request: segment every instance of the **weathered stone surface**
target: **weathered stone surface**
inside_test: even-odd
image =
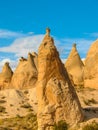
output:
[[[76,48],[76,44],[73,44],[72,50],[71,51],[68,57],[66,63],[65,61],[65,66],[67,70],[71,80],[72,80],[75,86],[83,86],[84,82],[83,81],[83,73],[84,65],[82,61]]]
[[[3,89],[8,88],[11,81],[11,80],[13,73],[10,67],[8,62],[6,62],[3,67],[2,72],[0,74],[0,89]]]
[[[38,56],[36,52],[33,52],[32,54],[34,61],[34,63],[36,67],[37,70],[38,66]]]
[[[67,72],[64,67],[59,57],[59,53],[57,51],[55,46],[54,45],[54,41],[52,37],[51,38],[49,32],[47,32],[39,48],[38,55],[38,76],[37,89],[38,107],[38,113],[37,117],[38,123],[38,130],[53,130],[53,127],[54,123],[62,120],[72,125],[82,121],[83,119],[83,115],[79,101],[73,86],[72,85],[68,76]]]
[[[11,86],[14,88],[21,89],[35,87],[35,86],[37,79],[37,69],[35,65],[33,56],[30,52],[28,55],[28,59],[26,59],[22,57],[21,58],[19,62],[19,64],[14,73],[13,78],[12,76]]]
[[[91,46],[87,54],[85,62],[84,77],[84,83],[85,87],[87,87],[98,88],[98,38]]]

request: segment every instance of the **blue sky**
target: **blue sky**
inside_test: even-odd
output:
[[[60,53],[60,55],[62,59],[66,59],[69,53],[73,43],[76,42],[77,44],[77,48],[81,57],[81,58],[85,58],[87,51],[92,43],[92,42],[98,38],[98,0],[0,0],[0,67],[1,67],[7,59],[14,67],[16,63],[20,56],[22,56],[26,57],[28,52],[37,51],[39,44],[40,44],[45,32],[45,27],[50,27],[51,29],[51,34],[54,38],[55,39],[55,43]]]

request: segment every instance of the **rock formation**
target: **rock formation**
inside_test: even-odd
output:
[[[3,67],[2,72],[0,74],[0,89],[3,89],[8,88],[11,81],[11,80],[13,73],[10,67],[8,62],[6,62]]]
[[[84,83],[85,87],[87,87],[98,88],[98,38],[91,46],[87,54],[85,62],[84,77]]]
[[[65,66],[67,70],[71,80],[72,80],[75,86],[83,86],[83,73],[84,65],[82,61],[76,48],[76,44],[73,44],[72,50],[71,51],[65,64]]]
[[[37,70],[38,66],[38,56],[36,52],[33,52],[32,54],[34,61],[34,63],[36,67]]]
[[[37,79],[37,69],[34,62],[34,59],[31,53],[28,54],[28,59],[26,59],[22,57],[21,58],[19,62],[19,64],[14,73],[13,78],[12,76],[11,86],[14,88],[22,89],[27,88],[35,87],[35,86]]]
[[[38,55],[38,76],[37,89],[38,107],[38,112],[37,116],[38,124],[38,130],[53,130],[53,125],[58,122],[60,121],[64,121],[72,125],[82,121],[83,119],[83,115],[79,101],[74,88],[71,83],[66,70],[65,70],[64,66],[61,61],[59,57],[59,53],[57,51],[55,46],[54,45],[54,41],[52,37],[50,35],[50,31],[51,30],[47,29],[47,32],[39,48]]]

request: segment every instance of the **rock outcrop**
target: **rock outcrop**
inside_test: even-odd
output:
[[[87,54],[85,62],[84,77],[84,86],[87,87],[97,88],[98,90],[98,38],[91,46]]]
[[[0,89],[4,89],[8,88],[11,81],[11,80],[13,73],[10,67],[8,62],[6,62],[3,67],[2,72],[0,74]]]
[[[82,61],[76,48],[76,44],[73,44],[72,50],[71,51],[65,64],[65,66],[67,70],[71,80],[72,80],[75,86],[83,86],[84,82],[83,77],[83,73],[84,65]]]
[[[36,52],[33,52],[32,54],[34,61],[34,63],[36,67],[37,70],[38,66],[38,56]]]
[[[34,61],[33,55],[30,53],[28,55],[28,59],[26,59],[22,57],[21,58],[19,62],[19,64],[14,73],[13,78],[12,76],[11,87],[13,88],[22,89],[26,88],[30,88],[35,87],[35,86],[37,79],[37,69],[35,64]]]
[[[37,89],[38,107],[38,112],[37,116],[38,124],[38,130],[53,130],[53,125],[58,122],[60,121],[64,121],[72,125],[82,121],[83,119],[83,115],[79,101],[74,88],[71,83],[66,70],[65,70],[64,66],[61,61],[59,57],[59,53],[57,51],[56,47],[55,47],[53,38],[50,35],[50,29],[47,29],[47,32],[39,48],[38,55],[38,76]]]

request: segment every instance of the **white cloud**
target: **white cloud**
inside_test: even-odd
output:
[[[21,38],[17,38],[10,46],[0,48],[0,51],[3,52],[14,53],[16,57],[20,57],[22,56],[27,57],[28,52],[34,52],[32,51],[37,52],[38,50],[38,48],[44,36],[45,35],[40,34],[42,35],[37,35],[29,36]],[[72,47],[72,44],[75,43],[77,44],[77,48],[81,56],[86,54],[90,46],[93,41],[94,40],[90,40],[81,38],[67,38],[61,39],[53,38],[55,39],[55,43],[57,47],[62,59],[68,58],[67,57]]]
[[[18,60],[11,60],[10,58],[6,58],[0,61],[0,73],[3,67],[6,62],[9,62],[11,69],[14,71],[18,63]]]
[[[16,38],[16,39],[13,43],[8,46],[2,47],[0,48],[0,52],[9,53],[13,53],[16,55],[13,55],[13,59],[18,58],[17,59],[21,57],[21,56],[26,57],[27,57],[28,52],[37,52],[38,50],[38,48],[40,44],[41,43],[44,36],[43,34],[37,35],[32,34],[34,35],[30,36],[26,36],[21,38]],[[77,44],[77,49],[79,53],[82,58],[85,58],[87,52],[90,47],[90,46],[93,42],[93,40],[86,39],[82,38],[69,38],[59,39],[55,37],[54,36],[54,40],[58,50],[60,54],[61,60],[62,58],[63,63],[65,63],[66,59],[68,56],[72,47],[72,44],[75,43]],[[13,68],[15,68],[16,66],[14,67],[14,65],[15,65],[17,61],[15,61],[11,60],[12,58],[9,56],[12,67]],[[1,63],[0,63],[1,65],[3,64],[5,60],[2,61],[2,59],[3,59],[5,58],[1,58]],[[8,58],[7,56],[6,58]],[[1,69],[1,66],[0,67]]]
[[[30,36],[16,39],[10,46],[0,48],[0,51],[3,52],[16,53],[14,54],[18,57],[22,56],[26,57],[28,53],[29,52],[33,52],[33,51],[37,52],[39,46],[42,40],[44,35],[33,35],[35,36]]]
[[[67,58],[66,55],[68,56],[69,52],[70,53],[73,43],[76,43],[77,45],[77,49],[82,58],[84,57],[84,54],[85,56],[87,52],[90,47],[90,46],[93,42],[93,40],[90,40],[82,38],[63,38],[65,39],[61,39],[61,52],[60,52],[63,56],[64,54],[66,59]]]
[[[21,56],[26,57],[27,57],[28,52],[37,52],[38,50],[38,48],[40,44],[41,43],[44,36],[43,34],[36,35],[32,32],[26,33],[28,34],[23,34],[23,32],[17,33],[18,32],[14,32],[7,30],[1,30],[0,28],[0,38],[12,38],[12,37],[16,39],[13,43],[8,46],[5,46],[0,48],[0,52],[3,52],[3,57],[1,54],[0,59],[0,71],[2,67],[6,61],[10,62],[11,68],[14,70],[15,69],[18,62],[18,60]],[[63,63],[65,63],[66,60],[69,54],[72,47],[72,44],[75,43],[77,44],[77,48],[79,53],[82,58],[85,58],[87,52],[90,47],[90,46],[93,42],[93,40],[84,38],[69,38],[57,39],[59,38],[52,36],[54,37],[55,45],[56,45]],[[12,58],[9,54],[9,58],[7,57],[5,57],[4,53],[12,53],[13,55],[13,59],[17,59],[16,60],[12,60]],[[98,33],[93,33],[89,35],[98,36]]]
[[[8,30],[0,29],[0,38],[13,38],[22,37],[26,35],[20,32],[15,32]]]

